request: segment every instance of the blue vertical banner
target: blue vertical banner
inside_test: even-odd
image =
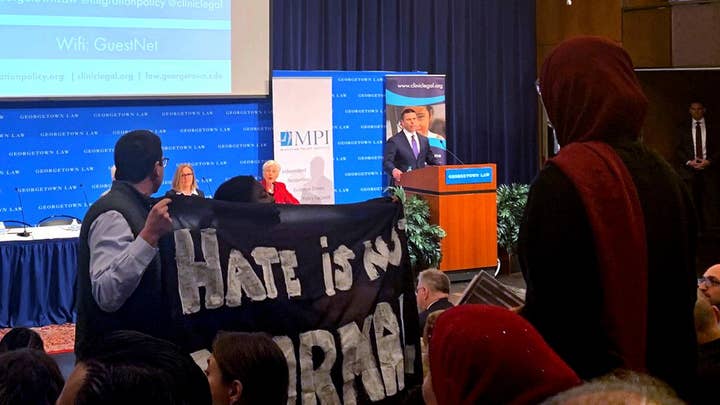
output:
[[[23,208],[26,221],[33,224],[49,216],[63,214],[82,218],[88,206],[110,187],[114,145],[118,138],[128,131],[136,129],[148,129],[158,134],[162,141],[164,155],[170,159],[159,195],[169,189],[176,167],[180,163],[189,163],[194,167],[199,187],[208,195],[212,195],[219,184],[231,177],[241,174],[259,176],[261,162],[272,157],[272,112],[269,100],[257,100],[228,104],[39,108],[14,108],[0,109],[0,221],[21,219]]]
[[[446,164],[447,160],[446,155],[447,135],[446,130],[445,75],[421,75],[413,74],[411,75],[387,75],[385,83],[386,113],[386,139],[401,131],[401,114],[404,109],[409,108],[416,112],[418,125],[417,132],[427,137],[433,154],[440,164]]]

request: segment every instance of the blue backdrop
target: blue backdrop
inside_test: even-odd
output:
[[[164,155],[170,159],[161,193],[169,189],[176,165],[185,162],[193,165],[201,189],[210,195],[225,180],[239,174],[250,174],[260,178],[262,162],[272,157],[272,116],[270,100],[253,100],[234,104],[90,107],[0,109],[0,123],[13,131],[0,130],[0,148],[2,155],[0,169],[0,220],[21,219],[20,202],[22,197],[26,221],[33,224],[48,216],[62,214],[83,217],[89,203],[110,187],[110,169],[113,163],[113,147],[119,136],[132,129],[147,128],[157,133],[162,138]],[[334,170],[336,204],[362,201],[380,196],[383,189],[382,161],[385,131],[384,77],[390,72],[276,71],[273,75],[281,77],[320,76],[333,78]]]

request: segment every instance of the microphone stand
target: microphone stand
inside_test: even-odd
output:
[[[23,225],[23,232],[19,233],[17,233],[18,236],[23,237],[27,237],[31,236],[31,234],[27,229],[27,222],[25,221],[24,208],[21,197],[21,193],[19,188],[17,187],[16,186],[15,190],[18,196],[20,207]]]

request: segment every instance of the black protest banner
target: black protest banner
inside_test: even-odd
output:
[[[175,341],[190,350],[208,348],[218,330],[261,331],[270,334],[285,354],[290,371],[289,402],[346,404],[396,400],[405,388],[421,381],[420,336],[401,205],[384,198],[356,204],[329,206],[289,206],[270,204],[234,203],[190,197],[174,199],[171,208],[174,225],[174,251],[163,255],[164,280],[173,318]]]

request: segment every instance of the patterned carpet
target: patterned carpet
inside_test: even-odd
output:
[[[70,324],[56,325],[51,325],[40,327],[35,327],[31,328],[40,334],[43,340],[46,352],[50,354],[54,354],[72,352],[75,338],[75,324],[68,323]],[[11,329],[7,328],[8,329],[0,329],[0,339]]]

